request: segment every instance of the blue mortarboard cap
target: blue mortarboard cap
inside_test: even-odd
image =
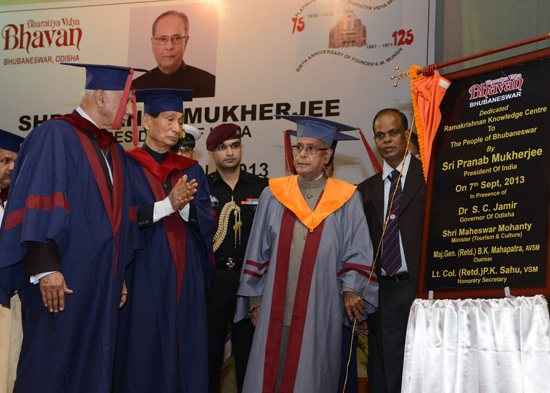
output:
[[[352,136],[341,133],[340,131],[349,131],[356,130],[358,128],[317,117],[294,115],[275,115],[275,117],[282,118],[297,123],[297,137],[312,137],[320,140],[332,147],[334,141],[345,140],[350,140],[359,139]]]
[[[86,68],[86,78],[85,89],[92,90],[102,89],[103,90],[113,90],[118,91],[125,90],[126,83],[131,69],[142,72],[149,72],[149,70],[143,69],[119,66],[76,63],[61,63],[59,64]]]
[[[139,102],[144,102],[144,112],[148,114],[161,113],[161,112],[172,111],[183,113],[183,101],[191,101],[193,90],[160,88],[158,89],[148,89],[136,90],[136,100]]]
[[[359,140],[359,138],[346,134],[339,132],[337,132],[334,138],[333,145],[338,141],[355,140]],[[290,130],[286,132],[286,133],[292,136],[297,136],[297,131],[292,131]]]
[[[0,129],[0,149],[1,149],[17,153],[19,152],[20,147],[24,140],[24,138],[15,134]]]
[[[338,141],[359,140],[361,139],[341,132],[337,132],[331,145],[331,147],[335,153],[337,143]],[[297,136],[297,131],[288,130],[287,129],[286,134],[293,136]]]

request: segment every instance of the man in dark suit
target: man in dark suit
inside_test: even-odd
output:
[[[392,183],[398,184],[400,188],[394,195],[386,231],[376,262],[376,269],[379,280],[379,307],[376,313],[369,317],[369,357],[367,366],[371,393],[396,393],[401,391],[404,348],[409,311],[417,291],[426,188],[420,161],[407,152],[407,141],[410,133],[406,116],[396,109],[386,108],[377,113],[373,122],[374,137],[378,150],[384,161],[382,175],[377,174],[359,184],[358,189],[363,196],[364,208],[373,245],[375,250],[382,239],[388,206],[391,202],[393,192]]]
[[[215,75],[201,69],[186,64],[183,58],[189,39],[189,19],[185,13],[170,9],[157,17],[153,24],[151,42],[153,53],[158,66],[145,76],[140,76],[133,81],[133,88],[138,89],[164,88],[181,89],[193,89],[193,98],[210,97],[215,96]]]

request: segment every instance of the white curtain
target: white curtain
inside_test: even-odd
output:
[[[522,297],[495,299],[435,300],[414,300],[408,323],[404,362],[402,393],[477,393],[525,393],[529,392],[540,393],[550,392],[550,324],[547,301],[542,295],[531,297]]]

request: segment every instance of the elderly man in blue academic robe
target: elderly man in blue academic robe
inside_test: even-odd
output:
[[[130,150],[126,153],[133,158],[132,178],[143,250],[137,251],[135,262],[129,267],[127,276],[128,302],[121,310],[113,392],[120,393],[181,392],[208,393],[206,302],[208,286],[214,270],[212,244],[214,228],[214,212],[211,207],[206,176],[197,161],[170,152],[170,148],[179,140],[184,119],[183,101],[191,101],[192,90],[160,89],[136,90],[136,100],[144,102],[144,115],[142,123],[148,134],[143,147]]]
[[[10,297],[10,305],[0,305],[0,393],[11,393],[13,389],[21,345],[22,336],[21,315],[21,305],[19,295],[16,293]],[[2,220],[6,204],[14,166],[19,150],[24,138],[4,130],[0,130],[0,223]]]
[[[327,177],[323,168],[332,155],[331,143],[344,131],[356,128],[323,119],[299,116],[279,116],[297,123],[297,145],[293,146],[295,167],[298,175],[270,180],[260,199],[242,270],[236,321],[245,317],[250,312],[256,330],[242,393],[275,392],[297,392],[304,393],[337,392],[340,377],[342,330],[344,324],[357,319],[360,333],[367,334],[366,317],[376,309],[378,297],[377,279],[372,267],[373,251],[360,197],[354,186],[346,182]]]
[[[122,148],[105,128],[119,128],[124,119],[131,114],[130,89],[133,70],[127,67],[75,64],[86,68],[86,83],[79,107],[71,114],[43,123],[28,135],[20,150],[13,173],[0,246],[0,303],[6,304],[6,297],[16,288],[21,296],[23,321],[23,340],[14,392],[35,393],[94,393],[111,391],[112,374],[119,307],[126,297],[123,286],[126,267],[131,261],[138,244],[137,223],[131,221],[131,199],[128,160]]]

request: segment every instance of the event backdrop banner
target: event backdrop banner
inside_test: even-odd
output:
[[[162,54],[153,52],[152,26],[157,16],[168,10],[184,11],[189,18],[189,32],[185,42],[177,48],[185,63],[209,74],[215,87],[186,105],[186,123],[195,125],[206,134],[214,127],[224,122],[238,123],[243,131],[244,167],[251,172],[270,177],[284,176],[283,130],[295,127],[293,123],[273,118],[275,114],[299,114],[324,117],[361,128],[374,149],[371,126],[373,114],[385,107],[396,107],[411,116],[410,88],[404,81],[395,89],[390,79],[397,66],[406,71],[412,64],[424,65],[430,61],[428,44],[433,23],[434,2],[423,0],[291,0],[265,1],[243,0],[182,1],[105,1],[22,2],[12,6],[0,6],[0,74],[3,97],[0,127],[24,136],[44,121],[72,111],[78,106],[79,95],[84,86],[84,70],[63,66],[59,62],[73,62],[124,65],[152,69],[162,60]],[[338,147],[335,176],[356,183],[374,173],[362,142]],[[208,173],[214,171],[205,149],[205,135],[198,141],[196,157]],[[131,128],[127,125],[116,133],[116,137],[127,148],[131,147]],[[143,130],[140,134],[140,144],[146,138]],[[141,124],[141,110],[135,121]]]
[[[442,117],[435,143],[435,163],[433,171],[429,233],[426,261],[425,290],[485,290],[508,287],[519,290],[513,294],[530,293],[530,289],[541,293],[544,287],[548,293],[548,207],[550,184],[550,139],[547,134],[550,121],[550,82],[547,75],[550,70],[550,57],[453,81],[441,104]],[[439,296],[447,297],[445,292]]]

